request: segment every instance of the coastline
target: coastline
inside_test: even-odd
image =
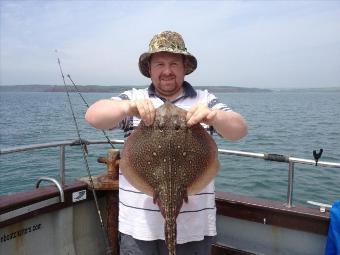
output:
[[[283,92],[305,93],[308,92],[340,92],[340,85],[339,87],[311,88],[272,88],[268,89],[262,88],[240,87],[236,86],[222,86],[195,86],[196,89],[207,89],[214,93],[260,93]],[[66,92],[64,85],[0,85],[0,92],[62,92]],[[84,93],[118,93],[128,89],[134,88],[141,89],[146,87],[149,85],[111,85],[107,86],[101,85],[77,85],[79,92]],[[77,92],[74,86],[68,85],[67,86],[68,91],[72,93]]]
[[[65,92],[65,85],[6,85],[4,86],[0,86],[0,92]],[[89,85],[76,85],[80,92],[85,93],[105,93],[120,92],[132,88],[144,88],[148,85],[124,86],[121,85],[117,86],[111,86]],[[232,86],[195,86],[195,88],[200,89],[208,89],[213,92],[218,93],[218,92],[237,93],[248,92],[246,93],[253,92],[272,92],[272,89],[248,88]],[[69,92],[77,92],[73,86],[68,85]]]

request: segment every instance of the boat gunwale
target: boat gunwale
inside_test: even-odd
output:
[[[289,208],[283,202],[256,198],[247,196],[237,195],[230,193],[216,191],[216,199],[217,215],[221,215],[259,223],[267,225],[271,225],[281,227],[313,233],[323,235],[327,235],[330,215],[328,211],[324,212],[320,212],[319,208],[309,208],[302,205],[295,205]]]
[[[329,220],[329,212],[322,213],[316,208],[308,208],[301,205],[296,205],[290,208],[285,207],[283,202],[261,199],[229,193],[216,191],[216,199],[217,215],[226,216],[264,224],[309,232],[323,235],[327,235]],[[21,192],[10,195],[0,196],[0,214],[12,211],[21,207],[42,201],[50,198],[59,196],[59,190],[54,186],[41,187],[41,188],[25,192]],[[85,189],[90,191],[86,183],[77,180],[64,186],[65,202],[51,205],[35,210],[13,218],[0,222],[0,228],[12,224],[21,220],[33,217],[37,215],[71,206],[75,204],[72,200],[72,192],[79,191]],[[93,199],[91,192],[87,192],[87,198],[81,202]],[[101,197],[105,195],[105,191],[97,191],[97,194]]]
[[[46,186],[43,186],[37,189],[15,193],[16,194],[0,196],[0,215],[37,203],[42,202],[48,199],[56,197],[60,197],[60,193],[56,186],[50,185]],[[27,212],[4,221],[0,221],[0,228],[4,227],[23,220],[31,218],[35,216],[64,208],[71,206],[75,204],[72,200],[72,193],[78,191],[83,190],[87,190],[87,184],[81,181],[75,180],[75,181],[64,186],[63,187],[65,198],[65,202],[61,203],[61,202],[50,205],[34,210]],[[86,199],[75,203],[80,203],[89,200],[93,199],[91,192],[87,192]],[[105,195],[101,192],[97,192],[97,195],[101,196]]]

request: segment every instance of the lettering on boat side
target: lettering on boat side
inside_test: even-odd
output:
[[[86,190],[80,190],[82,191],[77,191],[72,193],[72,202],[79,202],[77,201],[85,200],[87,196],[86,195]]]
[[[42,225],[40,222],[39,224],[35,224],[25,228],[20,229],[11,233],[6,233],[0,234],[0,243],[4,243],[4,242],[12,240],[18,237],[20,237],[27,234],[37,231],[41,229]]]

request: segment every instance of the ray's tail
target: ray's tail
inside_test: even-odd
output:
[[[169,251],[169,255],[176,255],[176,247],[177,231],[176,218],[167,218],[169,219],[165,219],[165,240],[167,247]]]

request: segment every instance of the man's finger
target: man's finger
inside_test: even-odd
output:
[[[201,122],[205,119],[209,112],[206,110],[202,110],[200,111],[196,111],[191,117],[188,122],[187,122],[189,126],[191,126]]]
[[[152,101],[149,99],[146,99],[142,100],[136,100],[136,103],[137,107],[140,117],[146,125],[150,125],[153,123],[155,115],[155,110]]]
[[[146,105],[149,115],[148,113],[149,122],[150,126],[154,121],[155,115],[155,109],[153,104],[151,100],[149,99],[147,100],[146,101]]]
[[[197,104],[193,106],[188,110],[186,117],[186,120],[189,121],[197,110],[197,109],[199,106],[199,104]]]

